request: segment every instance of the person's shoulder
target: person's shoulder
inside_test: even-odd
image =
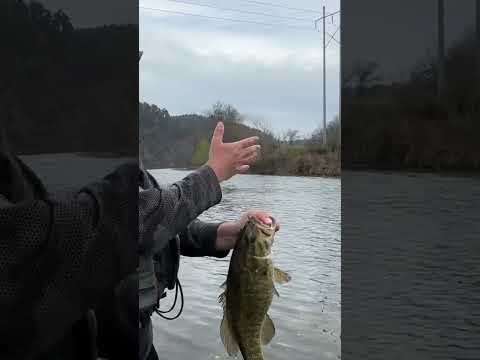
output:
[[[156,188],[160,188],[160,186],[152,174],[147,170],[143,168],[140,168],[140,187],[145,190],[147,189]]]

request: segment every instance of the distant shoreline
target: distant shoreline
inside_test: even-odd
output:
[[[418,169],[414,168],[398,169],[380,169],[370,168],[362,166],[353,167],[344,169],[343,168],[343,172],[359,173],[360,172],[379,173],[387,175],[389,174],[406,175],[404,176],[413,175],[435,175],[440,176],[463,177],[471,178],[474,177],[480,177],[480,170],[444,170]]]
[[[322,178],[341,178],[341,174],[335,175],[331,175],[311,174],[312,175],[307,174],[303,174],[281,173],[274,173],[272,174],[268,173],[264,173],[256,171],[249,171],[244,175],[250,175],[273,176],[278,176],[295,177],[299,177]],[[169,169],[167,170],[188,171],[193,171],[199,167],[181,167],[177,168],[173,167],[164,167],[162,168],[148,168],[148,170],[162,170]]]
[[[428,175],[445,176],[458,177],[473,178],[478,177],[480,180],[480,171],[441,171],[437,172],[426,170],[417,169],[397,170],[375,169],[367,168],[361,167],[363,168],[358,168],[344,169],[343,172],[352,173],[359,173],[363,172],[370,173],[375,173],[387,175],[391,174],[394,175],[414,176],[423,175]],[[327,178],[341,178],[342,174],[333,176],[323,175],[305,175],[284,173],[270,174],[264,174],[257,172],[247,172],[246,175],[255,175],[278,176],[294,177]],[[196,167],[181,167],[177,168],[171,167],[166,167],[162,168],[152,168],[147,170],[163,170],[192,171],[196,169]]]

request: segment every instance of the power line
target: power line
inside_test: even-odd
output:
[[[258,15],[276,18],[292,20],[303,21],[311,21],[311,18],[302,18],[286,16],[276,15],[260,12],[245,10],[243,10],[228,8],[219,7],[214,5],[208,4],[203,4],[178,0],[165,0],[168,1],[178,3],[191,5],[216,9],[224,11],[230,11],[248,14]]]
[[[326,117],[327,107],[326,101],[327,97],[326,92],[326,49],[332,40],[332,39],[339,43],[334,37],[340,28],[339,25],[332,36],[329,32],[326,32],[326,17],[332,17],[332,24],[333,22],[333,15],[340,13],[340,10],[330,14],[326,14],[326,8],[327,7],[323,6],[322,11],[323,9],[322,16],[314,21],[315,28],[318,32],[318,23],[321,19],[323,24],[322,30],[323,32],[322,40],[323,42],[322,50],[323,48],[323,144],[326,145],[327,141],[326,132],[327,134],[327,122]],[[330,36],[328,43],[326,43],[326,33]]]
[[[315,27],[317,27],[317,25],[318,21],[323,20],[323,19],[337,14],[341,12],[340,11],[339,9],[338,11],[336,11],[332,13],[325,15],[316,19],[315,20]]]
[[[237,22],[255,24],[259,25],[272,26],[286,27],[304,30],[308,30],[312,31],[310,27],[302,26],[298,26],[286,24],[281,24],[277,23],[277,24],[245,20],[229,18],[210,16],[204,15],[185,12],[175,11],[163,9],[139,6],[139,8],[146,10],[160,11],[161,12],[188,16],[199,17],[203,18],[219,20]]]
[[[249,3],[251,3],[276,7],[292,10],[319,14],[320,12],[319,10],[307,9],[306,9],[291,7],[285,5],[267,2],[258,1],[252,0],[240,0]]]

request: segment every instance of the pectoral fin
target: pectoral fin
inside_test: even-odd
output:
[[[234,337],[228,322],[225,312],[220,326],[220,333],[222,342],[224,345],[229,356],[233,356],[237,354],[239,351],[239,347],[237,342],[235,338]]]
[[[275,328],[273,322],[269,316],[268,314],[267,314],[263,324],[261,338],[263,346],[264,345],[268,344],[273,338],[275,334]]]
[[[279,284],[283,284],[288,282],[291,280],[291,276],[285,272],[277,268],[274,268],[274,281]]]

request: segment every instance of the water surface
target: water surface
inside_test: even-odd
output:
[[[342,354],[343,360],[356,359],[426,359],[480,359],[480,178],[472,176],[457,176],[416,173],[343,172],[342,179]]]
[[[269,312],[276,327],[276,334],[271,344],[265,347],[265,358],[275,360],[290,360],[335,359],[340,357],[340,179],[249,175],[240,175],[223,184],[223,201],[203,214],[200,218],[207,221],[235,220],[245,211],[251,208],[268,210],[281,224],[281,230],[277,233],[273,256],[275,265],[291,274],[292,282],[277,286],[281,298],[275,298]],[[185,294],[185,305],[181,318],[169,322],[154,315],[154,342],[162,358],[171,360],[182,359],[228,359],[219,335],[219,327],[222,315],[222,310],[216,299],[221,291],[219,287],[226,279],[230,257],[222,259],[182,257],[179,276]],[[186,171],[164,169],[151,171],[160,183],[170,183],[188,175]],[[161,308],[169,307],[170,301],[166,301]]]

